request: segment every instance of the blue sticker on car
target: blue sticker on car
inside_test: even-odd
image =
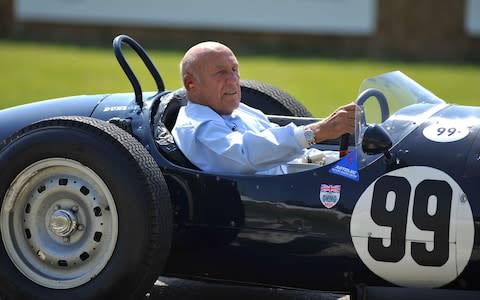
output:
[[[358,182],[359,181],[359,177],[357,161],[357,151],[355,150],[350,152],[343,158],[334,166],[329,170],[330,173],[338,175]]]

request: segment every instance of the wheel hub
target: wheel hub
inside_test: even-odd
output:
[[[108,187],[100,176],[87,166],[77,161],[61,157],[53,157],[40,160],[24,167],[12,182],[1,203],[0,216],[0,225],[1,241],[9,259],[24,276],[39,285],[49,289],[73,289],[91,281],[99,275],[113,256],[118,236],[118,216],[114,199]]]
[[[52,215],[50,219],[50,228],[52,232],[56,235],[60,237],[64,237],[68,236],[73,233],[76,229],[77,225],[77,219],[74,213],[70,210],[58,209]]]

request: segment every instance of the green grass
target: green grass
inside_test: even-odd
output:
[[[393,70],[400,70],[440,97],[450,102],[467,105],[480,105],[480,65],[476,64],[428,63],[424,62],[392,61],[320,57],[296,57],[238,54],[242,79],[253,79],[268,82],[283,89],[305,104],[317,116],[323,116],[339,105],[355,99],[359,86],[363,79]],[[111,49],[65,45],[6,41],[0,40],[0,108],[38,100],[72,95],[120,92],[130,92],[132,88],[118,65]],[[158,67],[168,89],[175,89],[181,86],[177,67],[183,53],[155,49],[147,49],[152,59]],[[154,90],[155,86],[138,59],[129,53],[134,68],[145,91]]]

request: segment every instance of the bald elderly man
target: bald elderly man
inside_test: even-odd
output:
[[[180,109],[172,134],[180,149],[190,161],[202,170],[215,173],[236,174],[264,174],[275,175],[288,173],[287,163],[294,161],[303,161],[306,155],[322,157],[322,152],[313,148],[307,149],[314,144],[338,137],[345,133],[353,133],[355,126],[355,115],[356,105],[352,103],[340,107],[326,118],[318,122],[303,126],[297,126],[292,123],[283,127],[270,122],[263,113],[240,102],[241,97],[239,63],[233,52],[225,45],[215,42],[204,42],[194,46],[186,52],[180,64],[181,74],[188,101],[187,105]]]

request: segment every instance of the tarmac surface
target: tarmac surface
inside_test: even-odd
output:
[[[348,295],[332,293],[326,293],[308,290],[295,290],[289,289],[239,285],[188,280],[160,276],[151,291],[148,300],[221,300],[225,299],[232,300],[248,299],[277,300],[351,300]]]

